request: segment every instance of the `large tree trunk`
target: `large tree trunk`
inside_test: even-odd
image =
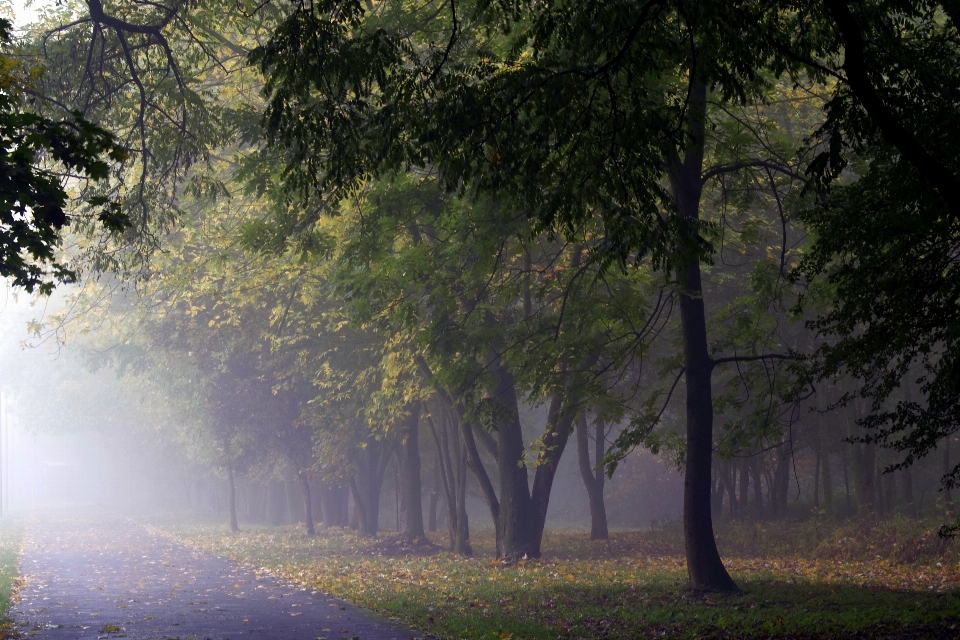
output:
[[[576,406],[577,398],[572,389],[566,388],[563,393],[559,392],[554,393],[548,413],[547,425],[542,440],[543,445],[542,452],[537,464],[531,496],[531,500],[535,511],[534,550],[534,557],[539,557],[541,552],[541,543],[547,515],[552,486],[560,460],[567,444],[576,416],[571,408]]]
[[[553,484],[560,460],[566,447],[576,419],[580,400],[578,389],[579,376],[569,370],[565,362],[561,367],[564,383],[562,389],[552,394],[547,421],[542,438],[542,448],[537,464],[531,495],[531,500],[535,513],[534,548],[534,557],[539,557],[541,553],[541,545]],[[570,270],[576,270],[581,263],[581,247],[575,247]],[[589,370],[598,359],[592,355],[577,367],[584,371]]]
[[[469,538],[469,526],[465,507],[467,472],[467,453],[465,445],[462,441],[462,431],[467,432],[469,428],[459,429],[452,407],[441,398],[441,407],[437,413],[440,423],[439,429],[429,415],[428,422],[438,454],[438,474],[444,495],[450,551],[463,556],[472,556],[473,552]]]
[[[400,463],[399,475],[400,485],[400,502],[399,533],[400,538],[409,542],[425,542],[426,538],[424,530],[422,500],[421,463],[419,445],[419,421],[421,406],[419,402],[413,404],[409,409],[410,413],[404,422],[403,430],[398,459]]]
[[[313,514],[313,504],[309,479],[309,475],[306,471],[300,470],[298,474],[300,481],[303,494],[305,516],[306,534],[309,536],[315,536],[315,528]]]
[[[512,560],[539,555],[536,540],[537,518],[531,498],[528,482],[528,473],[524,458],[524,447],[514,377],[501,363],[499,354],[491,354],[489,370],[494,374],[497,384],[493,397],[498,406],[497,443],[499,455],[499,520],[497,524],[497,557]]]
[[[604,486],[604,479],[602,463],[605,448],[604,444],[605,430],[603,420],[597,420],[596,439],[596,465],[591,462],[589,447],[589,438],[586,414],[582,413],[576,423],[579,468],[582,480],[587,491],[591,517],[591,530],[590,539],[595,540],[605,540],[609,538],[607,518],[603,494]]]
[[[357,473],[350,480],[350,488],[358,511],[359,529],[362,536],[375,536],[379,530],[379,520],[380,498],[386,467],[390,457],[390,451],[384,442],[370,438],[364,447],[357,452]]]
[[[228,499],[229,523],[230,531],[234,533],[239,532],[237,517],[236,492],[235,482],[232,467],[228,466]]]
[[[681,289],[680,298],[681,329],[683,338],[686,391],[686,456],[684,490],[684,536],[690,589],[697,591],[738,591],[737,587],[724,567],[716,546],[711,511],[712,456],[713,442],[713,411],[711,378],[713,362],[708,350],[704,301],[699,258],[693,254],[678,270],[678,283]],[[670,179],[678,214],[687,222],[693,224],[699,220],[705,135],[707,87],[695,78],[690,87],[687,110],[689,143],[682,161],[678,158],[670,170]]]

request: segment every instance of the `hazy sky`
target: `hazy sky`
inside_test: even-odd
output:
[[[50,0],[12,0],[12,5],[14,16],[14,25],[21,26],[30,22],[37,16],[37,8],[50,4]]]

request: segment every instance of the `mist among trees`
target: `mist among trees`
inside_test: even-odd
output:
[[[215,521],[238,536],[285,527],[308,536],[357,535],[358,546],[389,556],[493,557],[506,568],[564,556],[565,535],[613,543],[645,530],[682,556],[683,586],[698,594],[741,594],[724,556],[773,543],[764,531],[815,532],[811,550],[845,527],[898,527],[926,553],[954,555],[954,495],[960,484],[958,332],[960,209],[956,139],[960,8],[953,2],[702,2],[436,2],[329,0],[318,2],[167,2],[82,0],[41,7],[34,23],[16,29],[5,51],[0,123],[11,161],[3,157],[2,268],[20,302],[9,310],[7,359],[2,388],[22,441],[43,442],[17,472],[19,506],[86,504],[142,515],[168,513]],[[44,454],[69,440],[88,454]],[[32,291],[48,295],[22,310]],[[82,469],[96,457],[97,479]]]

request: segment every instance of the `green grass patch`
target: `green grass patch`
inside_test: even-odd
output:
[[[474,532],[472,541],[479,557],[463,559],[444,552],[424,557],[387,557],[363,552],[375,542],[359,538],[351,531],[329,530],[309,539],[297,528],[254,528],[232,536],[222,526],[180,526],[166,530],[183,541],[355,603],[442,638],[742,638],[901,637],[954,638],[960,635],[960,565],[943,563],[943,557],[926,564],[899,564],[890,558],[876,560],[812,559],[794,555],[729,558],[727,564],[744,593],[733,596],[698,596],[685,591],[686,569],[675,542],[661,532],[618,533],[608,542],[591,542],[583,532],[550,532],[544,543],[545,559],[505,565],[492,558],[493,539],[489,532]]]
[[[6,517],[0,520],[0,639],[12,637],[13,631],[12,619],[7,615],[16,595],[19,581],[19,568],[23,536],[23,520]]]

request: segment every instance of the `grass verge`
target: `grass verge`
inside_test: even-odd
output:
[[[23,524],[21,520],[5,518],[0,520],[0,640],[14,636],[12,619],[7,615],[16,595],[19,578],[19,566],[23,534]]]
[[[445,553],[424,557],[385,557],[363,553],[372,541],[359,539],[350,531],[331,530],[309,539],[298,529],[253,529],[231,536],[222,526],[179,526],[166,531],[184,542],[358,604],[442,638],[629,638],[652,637],[691,638],[955,638],[960,636],[960,566],[956,562],[900,563],[887,558],[850,560],[834,558],[814,559],[786,555],[727,558],[726,564],[744,592],[729,596],[696,596],[683,590],[686,580],[683,559],[659,533],[616,533],[609,542],[589,542],[581,532],[553,532],[544,540],[546,559],[505,565],[491,557],[492,537],[479,531],[472,540],[479,557],[464,559]]]

